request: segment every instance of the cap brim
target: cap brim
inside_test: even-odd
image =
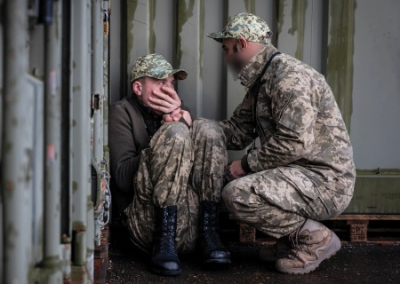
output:
[[[220,43],[222,43],[222,39],[226,38],[223,34],[222,32],[213,32],[215,33],[211,33],[207,34],[207,37],[211,38]]]
[[[174,76],[176,79],[181,80],[185,80],[187,78],[188,74],[185,70],[181,69],[174,69],[170,71],[170,75],[168,76]]]
[[[152,76],[150,75],[148,76],[156,79],[163,79],[173,76],[178,80],[184,80],[186,79],[188,75],[186,71],[182,69],[170,69],[164,71],[161,76],[159,75],[154,75]]]

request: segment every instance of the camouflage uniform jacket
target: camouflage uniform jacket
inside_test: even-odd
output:
[[[278,50],[270,44],[251,59],[238,76],[242,83],[248,90],[243,101],[236,109],[230,120],[219,122],[226,136],[228,149],[235,150],[243,149],[250,144],[253,139],[260,137],[261,146],[243,157],[242,166],[246,171],[257,172],[283,166],[295,167],[300,170],[318,186],[325,186],[344,194],[353,194],[355,175],[355,171],[352,148],[346,127],[332,92],[324,77],[311,67],[286,54],[281,54],[274,57],[264,74],[261,74],[268,60]],[[251,90],[260,76],[259,94],[253,95]]]

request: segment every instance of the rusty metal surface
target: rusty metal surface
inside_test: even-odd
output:
[[[95,248],[95,257],[94,262],[95,274],[95,279],[94,283],[99,284],[104,284],[106,279],[107,271],[109,267],[109,258],[108,254],[109,240],[109,233],[108,226],[101,231],[101,244]]]

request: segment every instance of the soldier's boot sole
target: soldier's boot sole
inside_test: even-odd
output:
[[[273,251],[267,251],[268,249],[272,250],[270,249],[272,248],[267,248],[262,251],[260,250],[258,254],[259,261],[260,260],[264,262],[274,263],[275,262],[282,258],[283,258],[288,254],[289,250],[286,251],[278,254],[279,253],[274,253]]]
[[[177,276],[181,274],[181,269],[175,270],[171,270],[165,271],[167,270],[161,270],[152,268],[152,272],[155,274],[162,276]]]
[[[273,263],[280,259],[285,257],[288,255],[291,248],[289,245],[285,245],[279,244],[280,240],[278,240],[274,245],[266,247],[262,247],[259,251],[258,253],[258,257],[261,261]]]
[[[232,263],[231,259],[207,259],[209,260],[205,260],[204,259],[203,264],[207,265],[211,265],[215,264],[220,265],[228,265]]]
[[[332,236],[331,242],[328,245],[320,247],[321,248],[316,249],[317,256],[319,251],[324,250],[324,251],[319,257],[317,260],[308,262],[304,268],[287,268],[283,266],[279,265],[279,260],[276,262],[275,267],[278,271],[283,273],[290,274],[307,274],[315,270],[319,266],[321,262],[327,259],[328,259],[334,255],[339,251],[341,247],[341,243],[339,237],[338,239],[337,235],[332,231],[331,230]]]

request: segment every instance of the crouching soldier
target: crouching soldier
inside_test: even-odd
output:
[[[321,262],[336,253],[341,247],[340,241],[336,235],[319,221],[335,217],[345,210],[353,195],[355,176],[352,148],[346,128],[332,92],[324,77],[311,67],[288,55],[280,53],[271,43],[271,32],[265,21],[254,15],[242,12],[231,19],[222,32],[207,35],[221,43],[224,50],[226,62],[233,67],[242,83],[249,89],[242,102],[237,108],[230,120],[219,122],[226,136],[228,149],[245,149],[255,138],[260,137],[261,147],[251,147],[250,152],[230,165],[229,170],[234,180],[227,184],[222,193],[224,202],[235,218],[250,225],[263,232],[279,239],[278,244],[270,249],[264,248],[259,255],[265,260],[274,260],[276,269],[284,273],[301,274],[310,272],[317,268]]]
[[[177,252],[188,252],[194,250],[197,242],[197,248],[201,251],[204,263],[217,264],[227,264],[231,262],[230,254],[221,242],[217,229],[217,206],[220,201],[223,184],[223,175],[227,165],[227,154],[223,132],[216,122],[200,119],[192,121],[190,113],[184,109],[178,96],[174,89],[175,79],[182,80],[187,77],[186,71],[174,69],[160,54],[151,54],[140,58],[134,63],[131,73],[132,95],[114,104],[110,116],[110,145],[112,177],[117,186],[113,190],[113,197],[121,213],[125,218],[124,222],[131,234],[131,239],[140,249],[151,252],[151,268],[154,273],[165,275],[177,275],[182,271]]]

